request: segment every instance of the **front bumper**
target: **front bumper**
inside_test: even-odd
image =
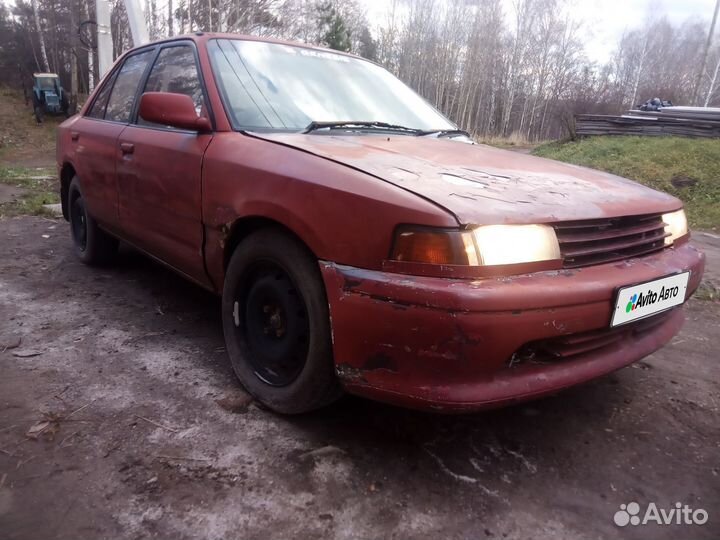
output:
[[[479,280],[468,280],[411,276],[359,269],[328,262],[320,262],[330,305],[336,371],[348,392],[407,407],[461,412],[489,408],[538,397],[606,374],[647,356],[669,341],[682,327],[683,316],[681,308],[653,316],[654,324],[628,325],[620,331],[608,330],[616,289],[684,271],[691,271],[686,299],[698,288],[704,269],[704,255],[688,243],[645,257],[590,267]],[[557,340],[603,345],[584,351],[575,345],[577,353],[545,363],[516,361],[529,345]]]

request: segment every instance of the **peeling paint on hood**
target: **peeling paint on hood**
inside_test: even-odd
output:
[[[460,144],[451,140],[408,136],[364,135],[276,134],[253,133],[253,136],[302,150],[365,172],[435,203],[449,211],[464,225],[499,223],[541,223],[665,212],[680,208],[682,204],[678,199],[617,176],[577,166],[481,145]]]

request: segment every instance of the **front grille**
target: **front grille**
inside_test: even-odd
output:
[[[660,214],[631,216],[615,218],[557,223],[553,225],[559,242],[564,268],[574,268],[611,262],[644,255],[663,249],[665,239],[668,235]]]
[[[523,363],[537,363],[542,364],[574,359],[579,356],[608,347],[623,340],[632,339],[647,333],[666,320],[673,310],[618,327],[567,335],[528,343],[522,346],[511,358],[509,365],[512,366]]]

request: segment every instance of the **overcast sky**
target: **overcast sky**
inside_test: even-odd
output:
[[[645,17],[665,15],[671,20],[679,22],[694,17],[707,20],[708,26],[714,10],[715,0],[575,0],[571,11],[575,17],[584,23],[586,46],[586,51],[590,59],[599,62],[604,62],[609,59],[615,45],[626,30],[642,25]],[[392,0],[359,0],[366,6],[371,24],[379,24],[385,20],[385,13]],[[512,10],[512,0],[502,0],[508,13]]]

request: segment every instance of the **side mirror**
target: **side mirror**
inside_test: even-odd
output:
[[[175,93],[159,92],[147,92],[142,95],[140,101],[139,114],[145,121],[177,128],[205,132],[213,131],[209,118],[198,116],[194,102],[188,95]]]

